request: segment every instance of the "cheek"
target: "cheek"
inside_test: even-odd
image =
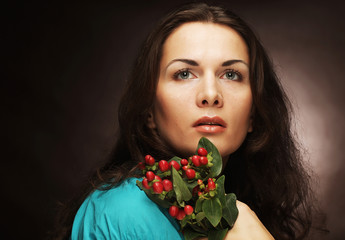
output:
[[[174,96],[173,92],[169,91],[164,91],[160,89],[157,90],[155,105],[154,108],[154,115],[156,127],[161,135],[169,135],[169,133],[164,133],[172,128],[176,128],[174,127],[179,124],[178,123],[179,118],[178,117],[181,113],[181,107],[180,99]]]
[[[186,109],[191,109],[193,102],[190,92],[185,89],[181,87],[176,87],[175,85],[162,83],[158,85],[157,89],[154,109],[154,113],[156,124],[162,126],[166,126],[168,125],[175,128],[179,126],[184,122],[185,118]]]
[[[252,102],[252,96],[251,92],[247,92],[249,93],[245,94],[238,99],[236,107],[236,113],[235,115],[237,116],[235,120],[239,131],[242,132],[242,135],[246,135],[247,132],[251,131],[251,122]]]
[[[244,91],[243,93],[236,96],[233,95],[226,100],[228,100],[228,104],[226,108],[228,124],[228,128],[227,137],[230,141],[230,144],[219,144],[222,146],[223,156],[230,154],[237,150],[242,144],[247,135],[247,133],[251,131],[251,118],[252,100],[252,96],[251,91]]]
[[[249,87],[245,89],[242,89],[244,90],[238,92],[237,94],[232,96],[231,99],[228,100],[232,106],[232,107],[238,116],[241,120],[242,121],[249,120],[251,112],[252,106],[252,94],[250,89]]]
[[[162,140],[166,142],[177,154],[184,155],[190,152],[194,152],[196,145],[194,139],[191,140],[191,122],[189,114],[186,114],[186,109],[190,109],[193,113],[193,104],[195,105],[192,95],[185,91],[181,89],[175,89],[165,86],[161,89],[157,88],[156,98],[153,113],[155,123],[155,127]],[[188,139],[188,141],[184,140]]]
[[[164,92],[161,91],[157,92],[157,94],[154,109],[155,122],[156,122],[158,129],[160,125],[162,125],[166,124],[169,120],[172,114],[173,110],[171,104],[172,106],[172,101],[171,97]]]

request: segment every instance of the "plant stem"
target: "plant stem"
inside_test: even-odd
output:
[[[207,228],[202,222],[201,220],[199,223],[206,232],[207,230]]]

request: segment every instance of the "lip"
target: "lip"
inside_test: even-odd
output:
[[[225,121],[221,118],[217,116],[212,117],[206,116],[204,116],[196,121],[193,125],[193,126],[198,132],[205,133],[220,133],[226,130],[226,125]]]

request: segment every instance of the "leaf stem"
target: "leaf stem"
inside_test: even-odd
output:
[[[199,223],[206,232],[208,230],[206,226],[202,223],[202,221],[199,222]]]
[[[221,228],[223,229],[222,222],[221,220],[219,223]]]

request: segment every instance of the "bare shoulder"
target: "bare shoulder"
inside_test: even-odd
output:
[[[239,214],[234,226],[227,234],[225,239],[238,240],[274,240],[273,236],[270,233],[259,219],[253,210],[246,204],[240,201],[237,201],[236,204],[239,211]]]

